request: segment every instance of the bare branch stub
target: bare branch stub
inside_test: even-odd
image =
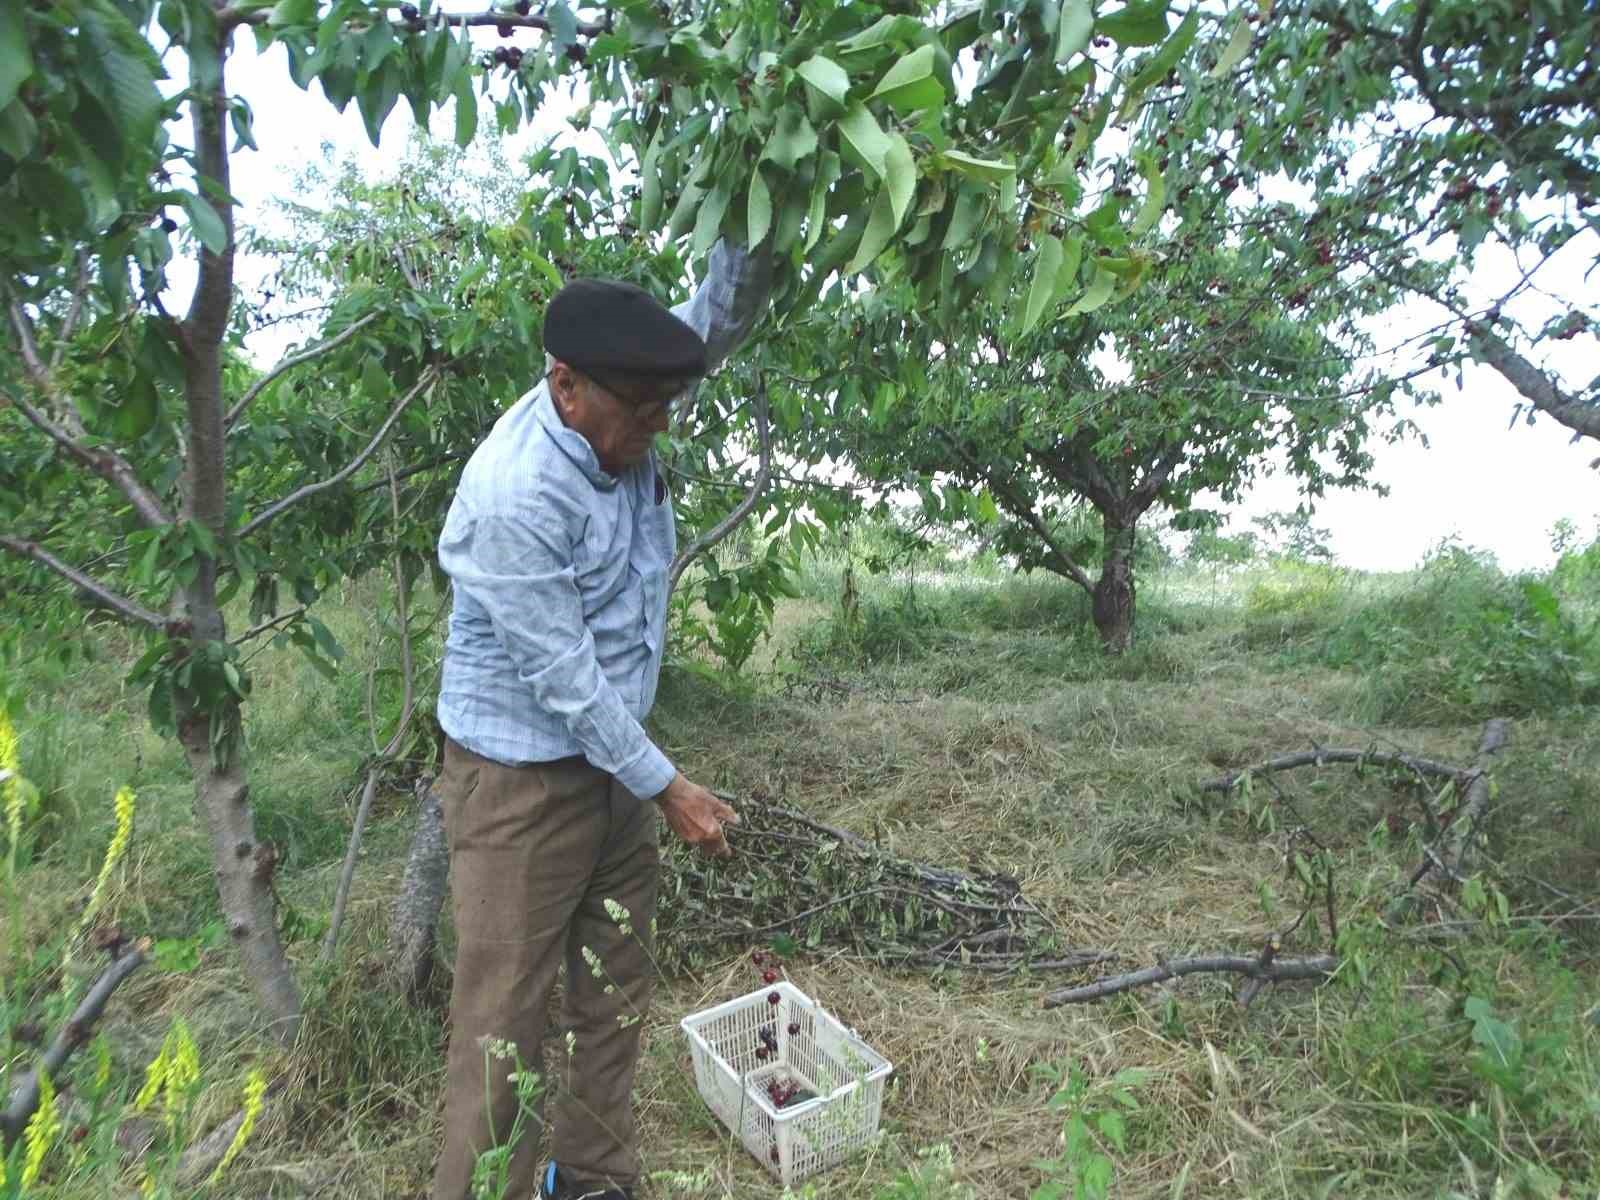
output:
[[[13,1088],[5,1109],[0,1115],[0,1142],[7,1151],[22,1132],[40,1101],[40,1071],[52,1078],[58,1078],[72,1052],[86,1040],[115,990],[145,962],[150,943],[144,939],[113,961],[84,997],[41,1058],[37,1068],[26,1073]]]

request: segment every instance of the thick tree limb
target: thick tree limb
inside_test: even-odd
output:
[[[392,903],[388,941],[388,978],[397,991],[414,996],[421,993],[431,977],[436,960],[434,952],[437,924],[447,889],[449,857],[441,802],[429,778],[418,779],[416,790],[418,805],[417,823],[400,888]]]
[[[111,590],[104,584],[59,559],[37,543],[9,535],[0,534],[0,546],[45,566],[93,597],[99,604],[118,613],[127,619],[157,629],[169,629],[172,623],[169,618],[146,608],[134,601]]]
[[[376,319],[379,314],[370,313],[348,326],[338,334],[303,350],[282,359],[257,381],[249,387],[241,398],[227,413],[223,425],[230,430],[239,417],[262,392],[286,372],[336,348]]]
[[[1102,979],[1086,985],[1054,991],[1044,997],[1044,1007],[1050,1008],[1096,1000],[1125,991],[1196,973],[1238,973],[1255,980],[1274,983],[1288,980],[1325,979],[1339,966],[1339,959],[1331,954],[1294,959],[1274,959],[1263,965],[1259,956],[1208,956],[1174,960],[1141,970]]]
[[[759,465],[756,477],[749,490],[734,510],[710,530],[698,536],[674,558],[669,572],[668,595],[674,590],[682,574],[692,562],[729,535],[746,519],[766,489],[771,473],[770,409],[765,376],[758,373],[754,410],[758,437]]]
[[[438,380],[440,371],[435,367],[429,367],[409,390],[403,394],[367,445],[344,467],[326,479],[304,486],[275,502],[251,519],[239,530],[238,537],[244,538],[263,527],[292,506],[321,492],[338,485],[359,470],[379,448],[412,400]]]
[[[1338,748],[1328,748],[1282,756],[1225,775],[1200,785],[1203,793],[1230,791],[1247,776],[1266,775],[1306,766],[1321,766],[1327,764],[1346,764],[1400,767],[1422,775],[1459,780],[1465,773],[1462,769],[1404,753]]]
[[[95,983],[63,1026],[35,1069],[27,1073],[13,1089],[4,1113],[0,1115],[0,1135],[7,1150],[23,1130],[40,1101],[40,1071],[56,1080],[71,1054],[86,1041],[116,988],[145,962],[149,943],[143,939],[115,960]]]
[[[1600,439],[1600,404],[1567,394],[1544,372],[1483,325],[1474,323],[1468,325],[1470,345],[1483,361],[1494,368],[1535,408],[1581,435]]]

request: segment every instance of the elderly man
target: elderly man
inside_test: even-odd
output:
[[[548,375],[497,421],[464,470],[439,543],[440,562],[454,587],[438,714],[447,738],[439,786],[449,839],[457,948],[451,1010],[444,1143],[434,1179],[433,1200],[464,1200],[479,1153],[508,1141],[518,1104],[509,1064],[488,1054],[490,1041],[511,1042],[530,1069],[539,1070],[547,1004],[561,962],[567,968],[551,1140],[552,1162],[537,1170],[537,1130],[531,1128],[509,1155],[507,1196],[631,1200],[640,1169],[631,1097],[641,1026],[652,992],[651,936],[658,884],[657,810],[678,835],[709,854],[729,853],[721,825],[738,820],[733,811],[676,769],[640,726],[655,698],[665,635],[669,565],[676,549],[672,505],[651,448],[676,403],[741,341],[767,304],[771,260],[717,243],[705,279],[689,301],[670,311],[636,286],[608,280],[577,279],[552,297],[543,322]]]

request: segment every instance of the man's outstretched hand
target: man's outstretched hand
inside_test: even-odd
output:
[[[723,824],[738,824],[738,813],[708,790],[692,782],[679,772],[665,790],[655,798],[669,826],[690,845],[714,857],[729,857],[732,852],[723,833]]]

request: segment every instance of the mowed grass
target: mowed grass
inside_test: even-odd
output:
[[[788,975],[893,1061],[879,1145],[810,1184],[815,1197],[1032,1196],[1065,1152],[1046,1068],[1083,1072],[1090,1115],[1106,1109],[1117,1073],[1136,1070],[1123,1146],[1096,1135],[1115,1163],[1114,1196],[1578,1196],[1600,1187],[1600,1118],[1594,917],[1600,914],[1600,708],[1580,632],[1595,618],[1592,579],[1547,579],[1560,607],[1553,625],[1519,583],[1472,561],[1384,579],[1302,564],[1171,568],[1141,581],[1138,643],[1120,660],[1101,655],[1077,590],[1057,579],[1013,577],[985,562],[854,576],[856,603],[840,609],[841,560],[816,561],[743,677],[729,680],[700,662],[669,667],[652,726],[690,777],[741,796],[767,795],[930,865],[1014,874],[1071,946],[1112,951],[1123,970],[1196,953],[1254,954],[1302,911],[1294,856],[1315,843],[1330,861],[1347,965],[1330,985],[1281,985],[1241,1009],[1234,976],[1200,975],[1082,1006],[1044,1010],[1042,995],[1093,973],[1003,976],[895,971],[824,944],[789,961]],[[202,935],[197,964],[142,972],[120,991],[103,1026],[117,1078],[130,1096],[175,1015],[188,1021],[207,1067],[197,1127],[235,1111],[245,1070],[257,1065],[292,1082],[214,1196],[421,1196],[439,1138],[444,1012],[410,1006],[379,987],[388,904],[403,869],[413,802],[401,779],[380,793],[336,964],[313,965],[368,753],[364,669],[393,646],[379,631],[383,593],[355,589],[319,610],[348,650],[347,671],[329,683],[286,650],[258,657],[248,729],[257,820],[285,857],[277,880],[308,1000],[306,1037],[288,1052],[262,1039],[228,947]],[[24,766],[54,815],[21,879],[26,898],[13,933],[25,991],[39,1007],[56,981],[44,964],[83,906],[110,829],[110,795],[123,782],[139,789],[138,836],[109,896],[109,915],[131,934],[182,941],[217,920],[206,847],[177,749],[154,735],[121,679],[134,648],[107,629],[88,635],[97,659],[65,669],[25,664]],[[1484,899],[1439,897],[1420,923],[1385,921],[1386,905],[1420,860],[1429,805],[1448,804],[1383,771],[1312,767],[1227,798],[1196,786],[1238,766],[1312,747],[1400,748],[1452,763],[1470,763],[1486,715],[1515,718],[1477,864]],[[657,1195],[775,1197],[780,1189],[698,1102],[678,1019],[760,985],[743,945],[659,986],[635,1094]],[[55,1194],[99,1197],[134,1180],[96,1159],[56,1164]],[[931,1146],[948,1146],[954,1168],[944,1185],[903,1182]],[[1321,953],[1331,940],[1319,903],[1281,953]],[[391,719],[399,699],[380,686],[376,719]]]

